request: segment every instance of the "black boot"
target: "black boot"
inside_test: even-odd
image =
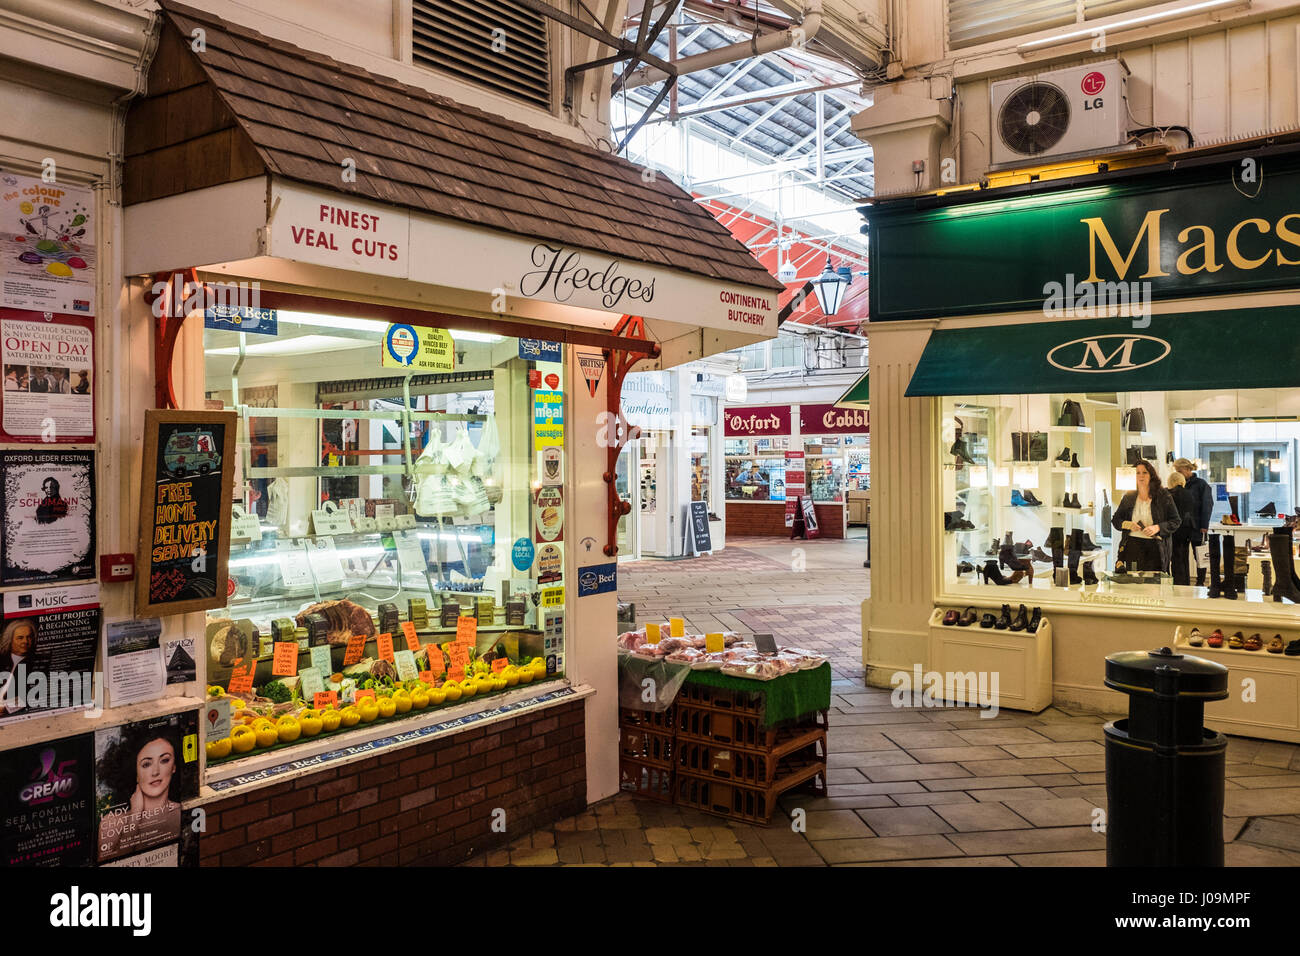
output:
[[[1077,453],[1072,453],[1071,457],[1070,466],[1072,468],[1081,468],[1080,464],[1078,460]]]
[[[1028,506],[1040,506],[1044,503],[1036,497],[1031,490],[1026,490],[1022,492],[1022,496]]]
[[[985,584],[1010,585],[1011,581],[1003,577],[998,567],[998,563],[995,559],[987,562],[983,568],[977,568],[977,574],[982,577]]]
[[[1023,631],[1027,629],[1028,625],[1028,610],[1024,604],[1020,604],[1018,615],[1011,621],[1010,630],[1015,631]]]
[[[1052,527],[1047,538],[1044,543],[1043,548],[1050,551],[1055,548],[1064,548],[1064,531],[1063,527]]]
[[[963,461],[971,464],[975,464],[975,460],[971,457],[963,437],[959,437],[951,447],[950,452],[959,462]]]
[[[1076,529],[1072,532],[1069,553],[1069,563],[1068,568],[1070,585],[1082,584],[1083,580],[1078,573],[1081,556],[1081,531]]]
[[[1009,604],[1003,604],[1001,614],[995,623],[995,628],[1001,630],[1006,630],[1010,628],[1011,624],[1011,616]]]
[[[1296,579],[1292,554],[1292,537],[1289,531],[1284,532],[1280,529],[1272,532],[1269,537],[1270,551],[1273,565],[1276,569],[1276,580],[1271,590],[1274,602],[1281,602],[1283,596],[1294,603],[1300,603],[1300,589],[1295,584]]]
[[[1067,445],[1058,456],[1053,460],[1068,465],[1071,459],[1071,450]]]
[[[1084,530],[1082,538],[1081,546],[1084,551],[1093,551],[1100,550],[1099,546],[1092,540],[1088,532]]]
[[[1266,599],[1272,592],[1272,569],[1270,560],[1266,559],[1261,561],[1262,583],[1262,593]]]
[[[1228,499],[1230,504],[1231,516],[1239,521],[1240,517],[1238,509],[1238,496],[1230,495]]]
[[[1209,575],[1209,586],[1208,597],[1213,599],[1221,597],[1220,556],[1220,535],[1213,533],[1208,535]]]
[[[1041,608],[1035,607],[1029,620],[1026,630],[1030,633],[1035,633],[1041,621],[1042,615]]]
[[[1254,513],[1259,516],[1272,517],[1276,517],[1277,514],[1275,504],[1274,502],[1270,502],[1265,506]]]
[[[1094,566],[1092,561],[1082,562],[1082,579],[1085,586],[1099,585],[1099,581],[1094,570]]]
[[[1222,535],[1221,540],[1222,555],[1221,559],[1222,577],[1222,597],[1234,601],[1237,597],[1237,576],[1235,572],[1235,538],[1231,535]]]
[[[999,565],[1014,572],[1022,571],[1027,573],[1032,585],[1033,569],[1032,563],[1028,559],[1017,556],[1011,546],[1004,546],[1001,550],[999,557]]]

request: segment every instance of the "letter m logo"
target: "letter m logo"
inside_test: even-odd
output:
[[[1140,339],[1133,337],[1125,337],[1109,355],[1104,352],[1100,339],[1087,339],[1082,342],[1084,349],[1080,362],[1073,367],[1077,370],[1088,370],[1092,368],[1120,370],[1134,367],[1132,356],[1133,345]],[[1096,365],[1089,365],[1092,360]]]

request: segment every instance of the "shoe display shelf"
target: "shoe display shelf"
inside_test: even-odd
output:
[[[942,625],[945,608],[936,607],[929,619],[928,659],[925,670],[943,675],[975,673],[977,682],[980,674],[998,673],[998,708],[1038,713],[1052,703],[1052,624],[1047,616],[1042,617],[1035,633],[981,627],[977,624],[965,627]],[[966,694],[961,687],[953,686],[954,698],[948,699],[946,686],[942,695],[944,699],[974,707],[979,705],[977,687],[970,687]],[[975,608],[982,613],[991,608]]]
[[[1081,466],[1077,468],[1066,466],[1054,466],[1052,470],[1052,474],[1060,474],[1064,475],[1077,474],[1093,471],[1091,466]]]
[[[1229,698],[1205,704],[1205,726],[1213,730],[1240,736],[1295,743],[1300,743],[1300,656],[1270,653],[1265,649],[1254,651],[1224,647],[1192,646],[1186,642],[1193,626],[1198,627],[1203,638],[1208,638],[1217,627],[1223,631],[1226,637],[1239,630],[1248,637],[1258,631],[1267,646],[1274,634],[1280,633],[1286,645],[1300,638],[1300,631],[1294,628],[1261,627],[1257,624],[1238,626],[1229,620],[1181,623],[1174,631],[1174,648],[1177,653],[1213,661],[1229,668]]]
[[[1051,433],[1087,434],[1091,434],[1092,430],[1089,426],[1048,426],[1048,432]]]
[[[1092,515],[1094,512],[1094,507],[1068,508],[1060,506],[1056,506],[1051,509],[1052,513],[1057,514]]]

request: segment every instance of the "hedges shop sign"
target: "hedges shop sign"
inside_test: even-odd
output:
[[[768,336],[776,334],[777,292],[628,260],[602,252],[470,226],[400,208],[363,201],[347,195],[273,180],[268,253],[278,258],[480,292],[502,302],[534,300],[608,313],[625,313],[718,329]]]
[[[724,410],[724,435],[728,437],[760,437],[789,435],[791,431],[791,408],[787,406],[738,406]]]
[[[851,434],[860,434],[869,433],[869,412],[864,409],[849,409],[839,408],[832,404],[800,404],[801,435]]]
[[[1043,192],[1029,197],[991,196],[983,201],[920,208],[918,201],[908,200],[865,208],[873,253],[872,321],[1044,308],[1051,282],[1058,290],[1077,281],[1102,290],[1143,282],[1152,298],[1161,299],[1296,287],[1300,282],[1300,163],[1293,159],[1267,159],[1254,164],[1252,187],[1241,162],[1225,162],[1190,171],[1160,172],[1119,183],[1100,180],[1096,186]],[[1266,190],[1257,202],[1252,194]]]

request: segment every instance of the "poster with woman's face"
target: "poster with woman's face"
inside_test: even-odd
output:
[[[6,585],[44,583],[93,578],[95,573],[94,460],[93,452],[67,451],[17,452],[0,452],[0,484],[4,497],[0,520],[0,582]]]
[[[97,859],[101,863],[179,839],[182,825],[181,803],[198,795],[198,711],[189,711],[97,731],[95,737],[96,771]]]

